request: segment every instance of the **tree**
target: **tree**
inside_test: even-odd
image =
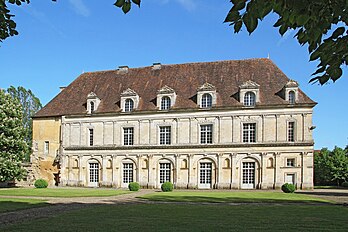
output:
[[[23,115],[21,106],[18,100],[14,98],[9,94],[5,93],[5,90],[0,90],[0,181],[3,182],[4,181],[19,180],[23,178],[25,174],[25,169],[23,169],[21,165],[29,149],[29,147],[24,139],[25,139],[25,130],[22,124],[22,119]]]
[[[39,99],[33,94],[31,90],[27,90],[23,87],[20,86],[16,89],[15,87],[11,86],[7,89],[7,91],[11,96],[19,101],[22,107],[23,116],[22,120],[22,124],[25,130],[25,138],[24,138],[30,148],[32,145],[32,118],[31,118],[36,112],[42,108],[42,105]],[[29,154],[28,156],[25,158],[29,158]]]
[[[263,20],[266,16],[272,13],[276,14],[278,18],[273,27],[279,27],[279,34],[284,35],[287,31],[296,30],[295,36],[301,45],[308,45],[308,49],[310,56],[309,61],[319,60],[317,70],[311,75],[315,76],[309,82],[318,82],[322,85],[326,83],[330,80],[334,82],[342,76],[342,67],[348,65],[348,15],[347,11],[348,7],[348,0],[342,0],[259,0],[231,0],[232,6],[226,17],[224,22],[229,23],[234,29],[235,34],[240,32],[244,25],[250,35],[257,27],[259,21]],[[0,25],[0,42],[10,36],[17,35],[16,26],[15,22],[11,18],[13,17],[7,7],[6,2],[19,5],[31,2],[28,0],[0,0],[0,17],[2,17]],[[132,4],[136,4],[140,7],[141,0],[116,0],[114,5],[122,9],[123,13],[128,13],[131,9]]]
[[[330,169],[331,179],[337,183],[337,186],[348,180],[348,157],[344,149],[337,147],[335,147],[331,154],[331,165]]]

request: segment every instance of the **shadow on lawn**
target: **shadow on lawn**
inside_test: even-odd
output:
[[[297,194],[301,194],[315,196],[315,195],[320,196],[324,196],[341,197],[348,197],[348,190],[345,192],[340,192],[336,191],[338,192],[330,191],[319,191],[303,192],[297,192]]]

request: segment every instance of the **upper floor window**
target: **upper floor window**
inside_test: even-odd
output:
[[[290,98],[288,99],[290,104],[295,104],[295,92],[294,91],[290,91],[288,97]]]
[[[134,143],[134,129],[133,127],[129,127],[127,128],[123,128],[124,146],[125,145],[133,145]]]
[[[90,109],[92,113],[93,113],[95,109],[95,105],[94,102],[90,102]]]
[[[125,102],[125,109],[124,107],[125,111],[125,112],[129,112],[133,110],[134,108],[134,101],[131,99],[126,99]]]
[[[286,160],[286,166],[289,167],[295,167],[295,159],[294,158],[290,158]]]
[[[161,110],[166,110],[170,109],[171,105],[171,101],[170,97],[166,96],[164,96],[163,98],[162,96],[161,103]]]
[[[212,96],[210,94],[206,93],[202,95],[201,103],[201,107],[204,108],[211,108],[212,106]]]
[[[295,133],[295,122],[288,122],[288,141],[290,142],[294,142],[295,140],[294,131]]]
[[[251,92],[246,92],[244,98],[244,105],[247,106],[255,106],[256,98],[255,93]]]
[[[243,126],[243,142],[252,143],[252,142],[256,142],[256,123],[244,123]]]
[[[171,127],[169,126],[162,126],[158,128],[160,129],[159,134],[160,139],[159,141],[161,145],[170,145],[171,143]]]
[[[89,129],[89,146],[93,146],[94,144],[94,133],[93,129]]]
[[[44,144],[44,154],[48,154],[49,152],[49,141],[45,141]]]
[[[212,144],[212,127],[214,126],[210,125],[201,125],[200,128],[200,136],[201,134],[200,140],[201,144]]]

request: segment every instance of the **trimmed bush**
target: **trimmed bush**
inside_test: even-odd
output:
[[[42,179],[37,179],[34,184],[35,187],[38,188],[47,188],[48,186],[48,182],[46,180]]]
[[[173,184],[170,182],[164,182],[161,186],[161,190],[164,192],[168,192],[173,191]]]
[[[128,186],[129,190],[132,191],[137,191],[141,188],[140,187],[139,183],[135,182],[130,182]]]
[[[296,188],[295,187],[293,184],[292,184],[287,183],[283,184],[281,188],[283,192],[287,193],[291,193],[295,192]]]
[[[348,182],[343,182],[342,185],[342,187],[348,187]]]

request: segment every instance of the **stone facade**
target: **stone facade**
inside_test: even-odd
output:
[[[288,93],[286,88],[290,81],[296,104],[289,104],[284,94],[282,104],[265,104],[266,94],[273,96],[274,92],[266,92],[258,80],[251,81],[247,78],[238,87],[236,107],[229,107],[219,104],[222,92],[211,80],[194,87],[197,91],[195,108],[178,109],[174,108],[183,96],[176,88],[164,82],[154,93],[152,102],[158,107],[154,110],[135,110],[142,107],[144,99],[139,90],[134,90],[132,84],[124,85],[116,95],[118,95],[119,108],[117,112],[101,112],[105,98],[92,91],[85,94],[85,113],[64,113],[59,115],[52,113],[38,114],[34,119],[33,129],[34,151],[32,159],[38,170],[37,176],[47,179],[51,185],[58,183],[63,186],[90,186],[127,187],[130,181],[135,181],[145,188],[159,188],[164,181],[171,181],[176,188],[190,188],[205,189],[209,188],[230,189],[271,189],[278,188],[286,182],[294,183],[298,188],[307,189],[313,188],[313,164],[312,109],[315,104],[310,100],[301,102],[301,93],[297,84],[288,80],[281,84],[284,88],[281,93]],[[133,93],[132,97],[136,99],[135,109],[127,110],[126,102],[129,96],[124,94],[126,90]],[[168,97],[173,100],[169,105],[170,109],[162,110],[160,105],[162,97]],[[88,105],[94,95],[98,101],[96,105]],[[246,103],[245,96],[251,91],[255,93]],[[167,93],[163,88],[172,90]],[[282,94],[278,94],[277,98],[282,98]]]

